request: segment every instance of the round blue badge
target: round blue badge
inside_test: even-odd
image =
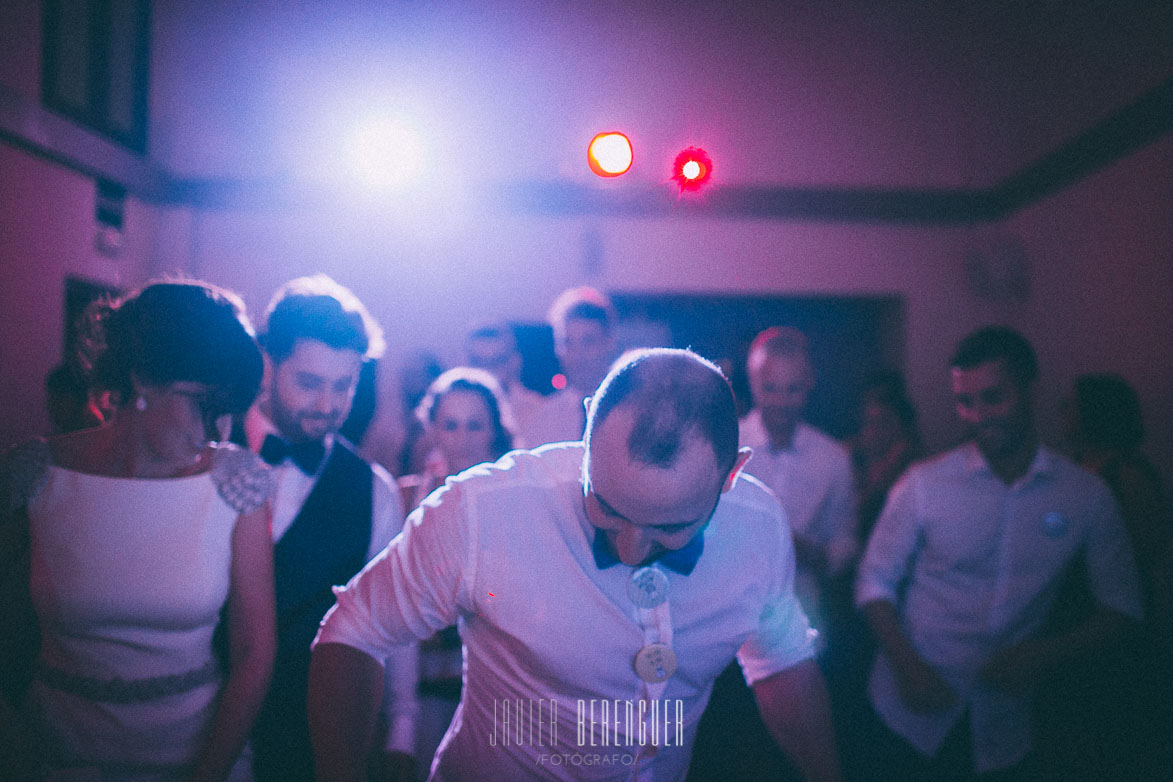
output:
[[[1044,534],[1049,537],[1054,538],[1063,536],[1067,531],[1070,525],[1068,518],[1058,511],[1052,511],[1044,514],[1042,525]]]

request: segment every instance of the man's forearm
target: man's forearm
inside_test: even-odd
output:
[[[755,683],[753,689],[763,720],[778,743],[796,765],[807,780],[840,780],[840,771],[828,696],[822,675],[814,660],[807,660]]]
[[[381,713],[386,730],[378,739],[381,749],[400,751],[409,754],[414,753],[416,729],[420,709],[417,692],[419,683],[419,647],[417,642],[400,646],[389,652],[384,661],[384,684]]]
[[[378,661],[358,650],[342,644],[322,643],[315,648],[310,665],[308,695],[308,714],[317,778],[334,782],[359,782],[365,779],[366,765],[382,694],[383,670]]]
[[[864,605],[865,613],[881,647],[886,654],[893,667],[902,700],[909,708],[921,713],[937,711],[954,705],[958,699],[958,695],[939,673],[920,656],[900,624],[893,604],[885,600],[878,600]]]

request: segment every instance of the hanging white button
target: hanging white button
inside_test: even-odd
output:
[[[650,683],[658,683],[666,680],[673,675],[677,667],[676,655],[671,647],[662,643],[651,643],[640,649],[635,658],[634,665],[637,675],[644,681]]]
[[[650,609],[662,604],[667,598],[669,585],[667,576],[657,568],[648,566],[638,569],[632,575],[628,584],[628,595],[632,602],[639,608]]]

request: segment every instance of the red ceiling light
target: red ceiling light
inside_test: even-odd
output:
[[[682,192],[687,191],[697,191],[709,182],[712,174],[712,161],[708,154],[702,149],[698,147],[688,147],[678,154],[674,161],[672,180],[678,184]]]
[[[617,132],[604,132],[596,135],[590,142],[587,155],[590,168],[596,175],[603,177],[616,177],[628,171],[632,165],[633,157],[631,142],[624,134]]]

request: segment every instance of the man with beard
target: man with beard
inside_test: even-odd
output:
[[[958,415],[969,431],[970,440],[960,447],[911,468],[890,492],[860,567],[856,595],[880,646],[869,684],[870,701],[886,728],[873,746],[878,779],[1032,778],[1028,690],[1055,664],[1100,647],[1141,614],[1136,571],[1116,504],[1104,483],[1040,444],[1032,412],[1038,364],[1028,340],[1012,329],[992,325],[962,339],[951,362],[952,389]],[[1044,638],[1040,632],[1068,565],[1081,561],[1098,608],[1093,615],[1070,631]]]
[[[252,735],[255,777],[261,782],[314,779],[305,702],[311,643],[322,617],[334,602],[332,586],[345,583],[401,530],[404,515],[400,495],[386,471],[362,459],[337,432],[350,411],[363,360],[379,356],[384,346],[381,330],[354,294],[324,275],[294,279],[278,289],[267,310],[261,342],[267,363],[264,394],[245,420],[249,445],[273,466],[276,482],[272,526],[278,631],[278,647],[271,688]],[[384,703],[388,739],[380,745],[384,772],[409,766],[414,740],[414,647],[395,652],[398,664],[386,666],[399,677],[386,683]]]

